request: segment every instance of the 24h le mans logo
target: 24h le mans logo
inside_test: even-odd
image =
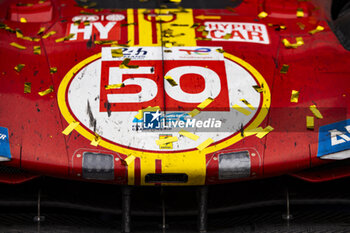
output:
[[[220,141],[219,149],[234,143],[241,127],[257,127],[266,116],[266,108],[269,104],[270,94],[267,83],[257,71],[247,63],[232,55],[215,51],[221,47],[180,47],[166,48],[167,52],[162,51],[162,47],[137,47],[123,48],[123,57],[112,58],[111,49],[118,48],[104,47],[101,53],[88,58],[77,65],[65,76],[60,85],[58,95],[59,106],[63,115],[68,122],[75,120],[81,123],[76,129],[80,134],[90,139],[97,133],[102,137],[104,147],[118,151],[122,147],[138,151],[142,150],[152,151],[156,153],[174,151],[192,150],[208,138],[212,138],[216,142]],[[160,149],[156,143],[162,131],[138,131],[132,129],[133,121],[140,110],[150,107],[156,107],[164,113],[179,112],[189,113],[210,96],[214,101],[194,117],[197,121],[207,121],[209,116],[224,122],[220,128],[214,132],[209,130],[204,131],[195,126],[192,132],[200,137],[197,141],[179,136],[178,132],[172,132],[172,136],[176,136],[180,139],[174,143],[173,149]],[[245,115],[230,106],[237,106],[246,107],[241,99],[248,100],[255,110],[248,108],[249,114]],[[130,65],[138,65],[138,68],[126,69],[120,66],[125,58],[131,58]],[[258,93],[252,86],[264,84],[264,93]],[[106,89],[105,86],[124,83],[123,88]],[[170,76],[178,85],[173,87],[163,76]]]

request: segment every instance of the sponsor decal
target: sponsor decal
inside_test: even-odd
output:
[[[11,159],[10,147],[9,142],[9,138],[8,129],[3,127],[0,127],[0,161],[7,161]]]
[[[249,23],[233,22],[205,22],[205,26],[207,31],[209,32],[207,38],[211,38],[214,41],[227,41],[242,42],[246,42],[266,44],[270,44],[269,38],[265,24]]]
[[[317,157],[321,157],[325,155],[332,154],[350,149],[350,119],[330,124],[329,125],[321,126],[319,130],[319,137],[318,150]]]
[[[111,14],[109,15],[82,15],[76,16],[72,18],[72,22],[68,23],[67,32],[67,36],[71,34],[76,34],[68,41],[79,41],[88,40],[92,38],[95,40],[120,40],[121,28],[121,21],[125,19],[125,16],[121,14]]]
[[[134,125],[131,127],[135,130],[147,130],[178,131],[181,129],[185,129],[188,131],[199,131],[202,127],[204,130],[202,131],[209,131],[206,129],[213,128],[219,129],[223,126],[222,120],[219,120],[214,117],[210,117],[207,119],[199,119],[193,118],[185,112],[179,112],[163,113],[159,111],[145,111],[141,120],[140,120],[135,117],[133,120]]]
[[[119,47],[103,47],[101,54],[94,55],[81,62],[71,69],[61,82],[58,92],[58,101],[61,112],[68,122],[76,121],[81,123],[75,130],[88,139],[93,140],[95,133],[101,136],[100,146],[125,154],[132,153],[145,153],[174,152],[185,153],[196,150],[197,146],[209,138],[213,139],[214,151],[219,150],[233,144],[241,139],[240,130],[247,127],[256,128],[266,116],[270,101],[270,93],[267,83],[259,73],[251,66],[242,60],[227,53],[223,54],[216,51],[219,47],[175,47],[169,48],[140,46],[123,48],[123,57],[112,57],[111,50]],[[179,140],[172,143],[172,148],[161,148],[156,143],[161,134],[170,134]],[[255,108],[248,109],[249,114],[243,114],[231,107],[235,106],[248,107],[240,100],[245,99]],[[204,108],[200,108],[200,113],[193,117],[188,114],[208,98],[213,100]],[[178,135],[181,128],[198,136],[198,140],[194,140]],[[128,69],[120,66],[125,58],[131,58],[129,65],[136,65],[139,67]],[[179,85],[173,86],[163,78],[168,75]],[[125,84],[122,88],[108,89],[104,87],[121,83]],[[264,92],[258,92],[252,87],[258,85],[264,85]],[[145,110],[138,118],[140,111],[152,107],[149,111]],[[162,50],[172,50],[166,53]]]

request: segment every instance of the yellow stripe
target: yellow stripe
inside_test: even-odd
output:
[[[164,38],[164,40],[168,40],[172,42],[175,42],[174,46],[196,46],[195,33],[195,28],[191,28],[191,27],[194,23],[193,16],[193,10],[191,9],[184,9],[188,12],[181,12],[180,13],[178,9],[163,9],[162,12],[163,14],[166,10],[167,11],[176,15],[176,19],[174,21],[167,23],[162,23],[162,30],[164,31],[168,29],[174,30],[173,31],[172,35],[176,36],[177,37],[171,38]],[[171,26],[172,24],[183,25],[189,25],[187,26]],[[185,35],[177,36],[178,35],[179,35],[183,33]],[[165,16],[168,17],[170,16]]]
[[[134,15],[133,13],[134,9],[127,9],[127,23],[129,24],[133,24],[128,26],[127,25],[128,34],[128,38],[129,42],[128,45],[130,46],[134,46],[134,28],[135,26],[133,25],[134,21]]]
[[[128,173],[128,185],[134,185],[135,183],[134,174],[135,168],[134,164],[136,163],[132,162],[134,163],[130,163],[127,167]]]
[[[143,12],[147,10],[145,9],[138,9],[138,20],[139,36],[139,40],[140,46],[149,46],[158,45],[156,44],[152,44],[152,26],[151,22],[144,19],[144,15]],[[149,16],[149,20],[151,20],[150,18]]]
[[[141,151],[119,146],[108,142],[108,141],[101,140],[99,146],[127,155],[131,154],[141,159],[141,185],[146,185],[144,179],[145,175],[155,172],[155,160],[158,159],[162,160],[162,173],[169,173],[173,172],[182,173],[186,173],[189,177],[187,184],[163,184],[166,185],[202,185],[205,183],[206,167],[206,162],[205,155],[211,153],[218,151],[234,144],[243,138],[240,133],[215,145],[210,145],[201,151],[195,150],[185,152],[165,153]],[[251,124],[247,126],[246,130],[256,129],[265,118],[271,103],[271,94],[267,83],[258,71],[248,63],[232,55],[225,52],[224,55],[226,58],[230,59],[239,64],[251,72],[258,82],[259,86],[264,86],[262,101],[262,107],[260,108],[257,116]],[[100,58],[102,53],[98,53],[88,58],[79,63],[70,70],[62,80],[58,90],[58,104],[61,112],[67,122],[71,122],[75,120],[68,109],[65,97],[68,85],[70,81],[78,71],[86,65]],[[86,130],[80,125],[78,125],[75,130],[90,141],[94,139],[95,135]],[[134,162],[128,168],[128,185],[134,185]]]

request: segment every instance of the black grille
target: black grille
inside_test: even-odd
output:
[[[183,173],[165,173],[161,174],[147,174],[145,178],[146,183],[186,183],[188,180],[188,175]]]
[[[82,168],[82,172],[83,178],[87,179],[104,180],[113,180],[114,178],[114,159],[113,155],[97,153],[87,152],[86,151],[83,155]]]

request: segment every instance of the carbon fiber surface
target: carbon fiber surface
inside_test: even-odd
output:
[[[350,232],[350,200],[347,185],[350,179],[346,179],[324,183],[312,184],[286,177],[281,177],[273,179],[209,187],[209,203],[208,232]],[[121,218],[121,197],[120,186],[114,186],[61,180],[48,178],[33,181],[20,185],[0,185],[0,232],[120,232]],[[196,188],[192,187],[182,188],[164,188],[162,196],[159,187],[147,188],[132,189],[132,232],[162,232],[160,226],[162,222],[162,199],[164,199],[166,214],[165,218],[167,226],[166,232],[197,232],[197,221]],[[45,217],[45,221],[40,223],[40,231],[37,223],[33,221],[33,217],[37,216],[37,191],[41,189],[41,215]],[[286,211],[285,191],[287,186],[290,194],[290,207],[293,219],[289,221],[283,220],[282,216]]]

